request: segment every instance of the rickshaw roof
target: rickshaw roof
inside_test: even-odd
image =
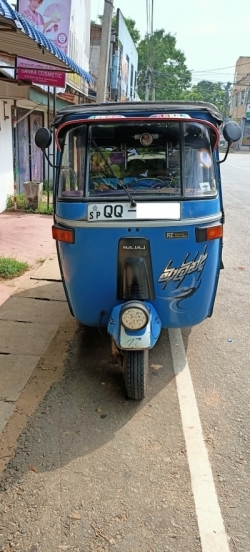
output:
[[[208,114],[214,118],[217,124],[221,124],[223,119],[221,114],[215,105],[207,102],[195,101],[186,102],[184,101],[171,101],[149,102],[140,102],[120,102],[96,104],[92,103],[68,106],[58,111],[54,121],[54,127],[59,127],[63,122],[71,120],[77,120],[80,116],[84,117],[111,115],[126,115],[128,117],[145,116],[159,112],[180,114],[194,112],[200,117],[202,115]]]

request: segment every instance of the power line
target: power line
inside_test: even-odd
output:
[[[236,63],[235,65],[223,67],[218,68],[214,69],[209,70],[211,71],[217,71],[231,68],[235,68],[236,70]],[[239,64],[238,63],[237,68],[244,65],[248,65],[248,62],[243,62],[245,63]],[[206,72],[207,72],[207,70],[202,70],[198,71],[194,71],[199,73]],[[250,56],[246,56],[249,58],[249,63],[250,61]],[[193,73],[193,70],[192,71]]]

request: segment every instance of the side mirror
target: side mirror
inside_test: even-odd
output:
[[[35,143],[37,147],[41,149],[50,166],[54,168],[60,168],[56,165],[53,165],[50,160],[49,157],[45,151],[45,149],[48,149],[51,144],[52,140],[52,134],[50,130],[44,127],[42,127],[36,132],[35,139]]]
[[[46,127],[41,127],[36,133],[35,138],[35,142],[36,146],[42,150],[49,148],[50,144],[51,146],[52,139],[52,135],[49,129],[45,128]]]
[[[230,145],[234,142],[238,141],[241,137],[242,133],[241,128],[238,123],[237,123],[233,121],[228,121],[225,125],[223,129],[223,135],[225,139]]]
[[[225,156],[221,161],[218,161],[218,165],[226,161],[229,151],[230,147],[232,143],[237,141],[241,138],[242,134],[241,128],[237,122],[233,121],[228,121],[225,125],[223,129],[223,135],[228,144]]]

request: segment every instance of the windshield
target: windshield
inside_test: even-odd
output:
[[[64,139],[59,186],[59,196],[63,198],[70,197],[84,197],[126,196],[124,188],[133,196],[148,195],[165,196],[170,197],[210,196],[216,193],[210,130],[202,124],[173,122],[143,121],[144,122],[101,124],[91,124],[87,133],[87,125],[79,125],[68,131]]]

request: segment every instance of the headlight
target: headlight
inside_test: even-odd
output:
[[[130,307],[124,308],[124,309],[121,314],[121,322],[125,329],[132,331],[133,330],[138,330],[142,329],[147,325],[148,321],[148,313],[146,309],[142,307],[133,306]]]

